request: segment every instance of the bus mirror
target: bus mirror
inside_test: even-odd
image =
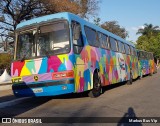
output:
[[[75,26],[74,33],[74,40],[78,40],[80,36],[80,26]]]
[[[33,30],[33,34],[34,36],[37,32],[37,30]]]

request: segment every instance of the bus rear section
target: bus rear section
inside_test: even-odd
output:
[[[152,75],[153,74],[155,70],[154,69],[154,63],[153,54],[151,52],[141,51],[143,50],[138,50],[138,54],[139,64],[139,76],[142,77],[144,75]]]
[[[12,88],[15,96],[50,96],[64,94],[68,93],[72,93],[75,91],[74,80],[74,68],[73,66],[74,56],[71,49],[70,38],[70,33],[69,24],[68,20],[64,18],[59,18],[63,16],[65,17],[67,14],[62,15],[61,13],[56,15],[47,16],[34,19],[30,20],[22,23],[17,26],[16,35],[16,42],[14,60],[11,67],[12,82],[13,84]]]

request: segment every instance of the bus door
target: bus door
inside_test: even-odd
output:
[[[85,66],[85,62],[82,55],[82,50],[84,46],[82,31],[80,23],[76,22],[77,21],[72,21],[72,34],[73,40],[72,38],[73,42],[73,50],[75,58],[74,70],[75,82],[75,92],[83,92],[85,89],[85,80],[84,76]]]

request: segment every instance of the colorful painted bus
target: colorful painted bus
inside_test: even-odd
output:
[[[132,79],[138,78],[138,59],[136,50],[133,44],[99,27],[84,20],[78,16],[71,13],[63,12],[64,13],[59,13],[36,18],[18,24],[16,31],[16,36],[15,49],[14,60],[11,66],[11,73],[13,86],[12,87],[15,96],[51,96],[70,93],[77,93],[87,91],[89,91],[89,97],[96,97],[100,95],[102,87],[108,85],[126,81],[130,84],[132,83]]]
[[[144,75],[153,75],[151,74],[156,73],[156,69],[154,60],[153,53],[141,50],[137,50],[137,52],[139,63],[139,74],[141,79]]]

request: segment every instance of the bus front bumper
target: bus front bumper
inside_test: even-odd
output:
[[[17,84],[13,84],[12,87],[13,92],[15,96],[20,97],[24,97],[41,96],[52,96],[64,94],[70,93],[74,93],[75,90],[74,79],[66,79],[64,80],[49,81],[45,82],[36,82],[27,84],[24,82],[19,83]]]

